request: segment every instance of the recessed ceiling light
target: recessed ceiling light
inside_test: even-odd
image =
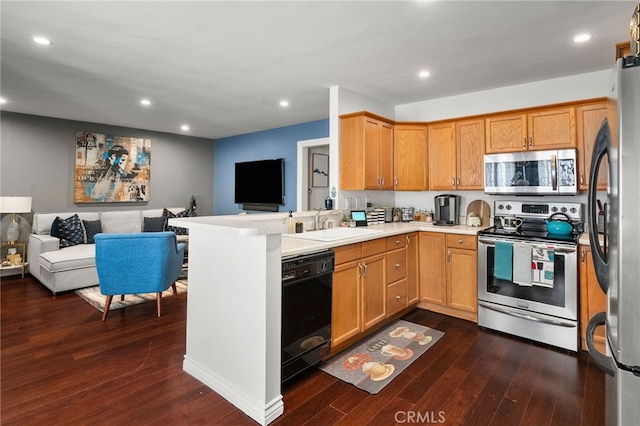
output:
[[[189,131],[190,127],[188,125],[184,124],[181,126],[181,130],[184,131]]]
[[[573,41],[577,43],[580,43],[585,42],[591,39],[591,36],[592,35],[584,33],[586,34],[580,34],[574,37]]]
[[[151,105],[151,101],[148,99],[143,99],[140,101],[141,105],[145,106],[149,106]]]
[[[48,39],[44,37],[38,36],[34,36],[31,40],[38,44],[43,45],[52,45],[52,42]]]
[[[283,100],[279,102],[281,107],[285,107],[289,106],[289,102],[287,100]]]
[[[425,70],[419,72],[418,75],[421,78],[426,78],[430,76],[430,72]]]

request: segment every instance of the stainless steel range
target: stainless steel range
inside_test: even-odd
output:
[[[577,352],[579,337],[578,316],[577,249],[579,237],[583,229],[583,209],[580,203],[545,202],[494,201],[494,227],[478,232],[478,325]],[[555,230],[555,234],[547,232],[548,228]]]

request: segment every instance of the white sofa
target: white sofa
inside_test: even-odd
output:
[[[31,275],[35,277],[54,294],[91,286],[99,284],[95,261],[95,244],[80,244],[60,249],[60,240],[56,237],[50,235],[53,222],[58,217],[65,219],[77,213],[81,220],[91,221],[100,220],[102,233],[130,233],[143,232],[144,218],[161,217],[164,209],[160,209],[89,212],[35,213],[27,251],[28,269]],[[182,206],[178,208],[166,208],[176,215],[185,210]],[[186,241],[187,235],[178,235],[178,241]],[[135,265],[123,265],[124,269]]]

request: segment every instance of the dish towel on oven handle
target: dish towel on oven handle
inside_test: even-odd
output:
[[[494,249],[494,278],[510,281],[512,280],[513,244],[508,242],[496,241]]]
[[[532,259],[533,285],[553,288],[554,284],[554,262],[555,258],[553,250],[541,248],[534,248],[532,252]]]
[[[533,271],[532,270],[532,245],[525,243],[513,243],[513,282],[522,286],[532,286]]]

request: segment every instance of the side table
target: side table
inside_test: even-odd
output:
[[[1,253],[2,261],[9,260],[8,253],[9,249],[16,248],[16,254],[20,255],[22,260],[17,264],[13,261],[11,265],[3,266],[5,265],[0,265],[0,271],[18,269],[20,269],[22,278],[24,278],[27,261],[27,242],[3,242],[0,244],[1,248]]]

